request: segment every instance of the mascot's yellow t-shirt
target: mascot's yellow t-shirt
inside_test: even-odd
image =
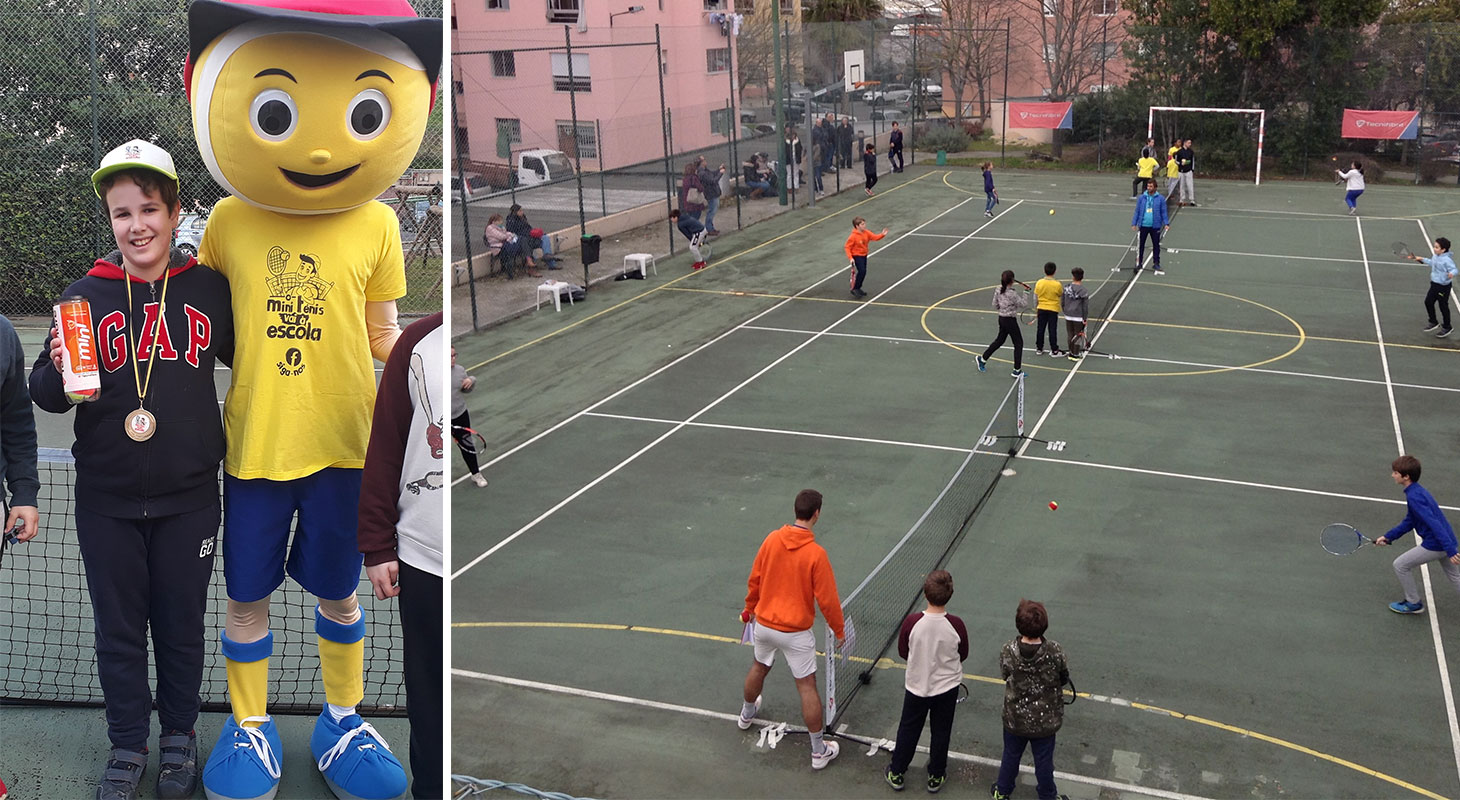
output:
[[[260,209],[229,196],[215,205],[199,249],[198,260],[222,273],[231,284],[236,343],[232,383],[225,402],[226,473],[241,479],[293,480],[332,467],[363,468],[376,387],[364,313],[365,301],[391,301],[404,295],[406,287],[399,224],[393,211],[379,201],[331,215],[287,215]]]

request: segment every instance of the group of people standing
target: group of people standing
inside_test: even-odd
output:
[[[835,576],[827,553],[813,532],[821,517],[823,498],[819,491],[805,488],[794,499],[794,522],[769,533],[758,549],[750,574],[741,619],[747,626],[754,657],[744,683],[737,725],[743,731],[752,727],[762,706],[764,683],[779,653],[784,657],[798,692],[802,715],[810,740],[812,769],[822,770],[840,754],[838,742],[826,739],[823,707],[816,683],[816,645],[813,627],[818,606],[835,638],[838,651],[846,646],[849,627],[841,607]],[[952,727],[963,677],[962,665],[970,653],[970,637],[963,621],[946,610],[955,590],[951,573],[938,568],[929,573],[923,586],[926,609],[906,616],[898,632],[898,653],[907,662],[901,718],[893,754],[883,776],[892,789],[901,791],[926,720],[932,720],[926,790],[935,793],[945,786]],[[1039,798],[1057,798],[1053,762],[1056,734],[1062,726],[1064,704],[1062,686],[1069,681],[1069,665],[1060,644],[1044,637],[1050,620],[1043,604],[1021,599],[1015,614],[1017,636],[1000,647],[1000,672],[1005,683],[1002,715],[1003,751],[999,772],[989,791],[998,800],[1010,797],[1025,749],[1032,749]]]
[[[1194,158],[1193,139],[1174,139],[1166,154],[1165,167],[1167,182],[1165,196],[1168,200],[1174,198],[1182,206],[1196,206],[1194,188]],[[1154,181],[1161,166],[1158,150],[1154,138],[1147,138],[1137,162],[1137,176],[1133,179],[1131,200],[1138,200],[1148,182]]]

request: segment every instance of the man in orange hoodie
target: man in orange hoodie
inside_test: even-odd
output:
[[[798,493],[795,502],[796,521],[770,533],[761,545],[751,571],[742,622],[754,622],[754,661],[745,681],[743,703],[738,722],[740,729],[748,729],[761,705],[761,690],[777,651],[784,654],[800,695],[803,717],[811,738],[813,769],[822,769],[839,754],[838,743],[825,741],[822,706],[816,684],[815,639],[812,629],[818,604],[841,646],[845,637],[844,620],[834,575],[825,549],[814,540],[813,529],[819,518],[823,495],[808,488]]]
[[[883,239],[889,231],[885,228],[880,234],[873,233],[867,228],[865,218],[857,217],[852,220],[853,229],[845,245],[845,251],[851,262],[851,293],[854,297],[861,298],[866,296],[862,286],[867,271],[868,242]]]

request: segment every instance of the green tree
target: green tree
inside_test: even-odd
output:
[[[803,21],[810,23],[839,22],[852,22],[874,20],[882,17],[883,9],[880,0],[813,0],[803,0]]]

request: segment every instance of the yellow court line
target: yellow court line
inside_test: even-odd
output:
[[[1432,218],[1460,214],[1460,209],[1442,212],[1434,212],[1416,215],[1411,217],[1363,216],[1362,219],[1377,221],[1405,221],[1422,218]],[[978,193],[955,186],[947,181],[952,171],[946,171],[943,177],[943,184],[956,191],[976,196]],[[1340,221],[1344,215],[1334,215],[1323,212],[1310,212],[1314,216],[1331,216],[1335,217],[1334,221]],[[1058,200],[1041,200],[1040,202],[1058,203]],[[1240,209],[1219,209],[1215,211],[1236,211]],[[1262,209],[1253,209],[1252,213],[1261,214]],[[1103,203],[1099,205],[1117,205],[1117,203]],[[965,168],[971,171],[972,168]]]
[[[587,322],[609,313],[676,284],[760,249],[859,207],[877,198],[867,198],[797,228],[721,259],[699,272],[687,273],[672,279],[666,283],[568,324],[550,333],[519,345],[467,368],[469,373],[500,359],[547,340]],[[935,173],[927,173],[883,192],[877,196],[882,197],[909,186]]]
[[[764,298],[769,299],[866,305],[882,307],[987,315],[996,314],[993,310],[943,306],[936,304],[932,306],[864,300],[857,300],[729,290],[719,290],[684,287],[664,287],[670,291]],[[1157,327],[1207,333],[1224,333],[1279,338],[1298,339],[1310,342],[1326,342],[1374,346],[1379,346],[1379,341],[1322,336],[1300,333],[1247,330],[1185,324],[1129,320],[1114,320],[1112,324],[1121,325]],[[1431,345],[1405,344],[1385,341],[1384,346],[1390,348],[1425,350],[1460,354],[1460,348]],[[1287,315],[1263,305],[1232,295],[1223,295],[1256,305],[1288,319]],[[1211,291],[1169,284],[1159,284],[1173,288],[1188,288],[1194,291]],[[994,288],[990,286],[971,290],[965,294]],[[1105,321],[1093,317],[1089,321]]]
[[[1446,797],[1416,785],[1345,759],[1292,742],[1256,731],[1148,704],[1132,701],[1110,702],[1110,697],[1082,691],[1077,693],[1078,697],[1143,711],[1156,713],[1262,741],[1335,764],[1435,800],[1448,800]],[[740,645],[739,638],[664,628],[621,624],[516,621],[512,622],[452,622],[452,628],[476,629],[495,628],[531,628],[601,630],[648,633]],[[964,673],[961,678],[979,683],[1003,685],[1004,680],[987,676]],[[873,666],[878,669],[906,669],[906,665],[885,657],[879,659]],[[853,656],[852,661],[871,664],[870,659]]]

